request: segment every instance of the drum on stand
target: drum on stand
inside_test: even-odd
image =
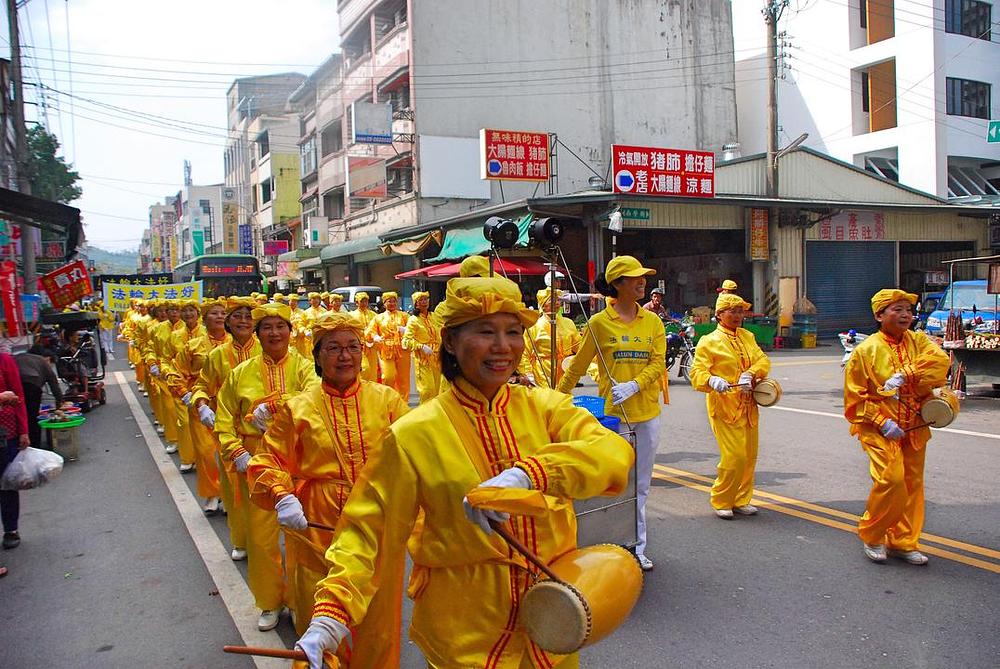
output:
[[[759,406],[766,407],[774,406],[780,399],[782,395],[782,389],[779,383],[775,380],[771,378],[765,378],[757,383],[754,387],[752,392],[754,400]]]
[[[959,399],[952,390],[946,387],[933,389],[931,397],[924,401],[920,410],[921,417],[930,427],[941,428],[951,424],[959,412]]]

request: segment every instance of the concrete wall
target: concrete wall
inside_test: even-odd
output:
[[[414,3],[411,20],[413,90],[417,133],[437,136],[478,137],[480,127],[555,132],[583,162],[559,147],[558,184],[560,193],[586,189],[588,177],[607,174],[612,142],[721,151],[722,145],[736,138],[730,2],[723,0],[465,0],[438,0]],[[434,201],[421,203],[422,222],[469,210],[470,200]],[[504,183],[505,200],[532,195],[536,185]],[[492,202],[500,202],[499,185],[493,183]]]

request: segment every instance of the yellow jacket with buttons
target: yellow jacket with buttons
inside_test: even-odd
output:
[[[770,369],[770,361],[756,342],[753,333],[743,328],[729,330],[720,324],[715,330],[699,339],[690,373],[691,384],[697,390],[707,393],[706,401],[709,418],[717,418],[728,424],[743,424],[756,425],[758,421],[758,407],[751,393],[734,389],[725,393],[713,392],[708,382],[711,376],[717,376],[734,385],[744,372],[750,372],[757,382],[766,377]]]

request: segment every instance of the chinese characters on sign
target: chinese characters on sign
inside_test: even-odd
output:
[[[819,239],[826,241],[886,241],[886,226],[883,214],[869,211],[847,211],[836,215],[819,223],[818,230]]]
[[[25,333],[23,315],[18,307],[19,295],[17,286],[16,265],[13,261],[1,261],[0,266],[0,305],[2,305],[2,313],[6,326],[5,336],[10,337],[20,336]]]
[[[75,261],[40,277],[39,281],[55,308],[60,309],[92,293],[91,282],[86,267],[82,261]]]
[[[253,255],[253,237],[250,224],[239,224],[238,228],[239,246],[239,253],[247,255]]]
[[[481,179],[539,182],[548,181],[550,174],[549,163],[550,149],[548,133],[485,129],[480,129]]]
[[[765,261],[769,260],[769,248],[768,209],[751,208],[750,213],[749,245],[750,261]]]
[[[192,281],[192,282],[155,285],[143,285],[103,282],[103,298],[105,309],[114,312],[123,312],[129,308],[129,302],[132,298],[145,299],[193,299],[201,301],[202,293],[202,281]]]
[[[267,240],[263,242],[265,256],[277,256],[289,251],[289,242],[286,240]]]
[[[665,196],[714,197],[714,153],[705,151],[612,145],[612,172],[614,176],[613,192],[617,193]]]

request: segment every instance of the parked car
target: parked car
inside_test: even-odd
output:
[[[347,286],[337,288],[330,291],[333,294],[338,294],[343,296],[344,307],[348,310],[354,310],[356,307],[354,300],[356,292],[364,292],[368,294],[370,307],[374,308],[378,301],[384,291],[381,287],[375,286]]]
[[[926,331],[931,334],[943,335],[947,322],[950,310],[960,311],[963,322],[967,323],[979,317],[986,324],[992,325],[996,317],[996,296],[987,293],[987,284],[985,279],[976,280],[956,281],[945,290],[935,310],[926,318]]]

